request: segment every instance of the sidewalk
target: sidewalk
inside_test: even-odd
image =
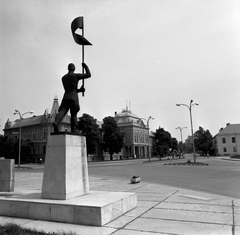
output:
[[[12,218],[0,216],[0,224],[11,222],[21,225],[22,227],[31,228],[48,232],[59,232],[57,231],[74,232],[78,235],[153,235],[159,234],[190,235],[214,235],[236,235],[240,234],[240,199],[232,198],[200,192],[182,189],[155,184],[150,184],[142,181],[138,184],[130,184],[130,181],[121,181],[113,179],[98,177],[90,177],[90,190],[97,191],[136,192],[138,197],[138,207],[115,220],[102,227],[94,227],[60,223],[16,218]],[[15,192],[30,190],[36,192],[40,192],[41,188],[43,172],[24,172],[20,170],[15,170]],[[1,192],[0,195],[5,196]]]

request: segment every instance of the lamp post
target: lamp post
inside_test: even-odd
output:
[[[190,105],[182,104],[175,104],[178,106],[182,106],[180,105],[185,106],[189,109],[190,114],[191,130],[192,135],[193,147],[193,152],[194,164],[196,161],[195,147],[194,142],[193,127],[192,120],[192,111],[191,113],[192,106],[196,105],[200,105],[197,103],[193,103],[193,100],[190,100]]]
[[[32,111],[26,112],[22,114],[21,114],[19,110],[15,109],[15,113],[13,113],[14,115],[18,114],[20,118],[19,125],[19,148],[18,163],[18,168],[20,168],[21,152],[21,121],[24,115],[29,113],[31,114],[34,112]]]
[[[148,119],[142,118],[139,119],[143,119],[147,121],[148,133],[148,152],[149,162],[150,160],[150,132],[149,123],[150,119],[154,120],[154,117],[150,116],[149,117]]]
[[[182,131],[184,128],[188,128],[186,127],[181,127],[183,128],[180,127],[175,128],[180,130],[181,137],[182,149],[182,155],[184,158],[183,150],[183,146],[182,135]]]
[[[148,133],[148,148],[149,162],[150,160],[150,132],[149,123],[150,119],[154,120],[154,117],[149,116],[148,121],[147,119]]]

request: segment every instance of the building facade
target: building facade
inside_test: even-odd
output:
[[[36,160],[40,158],[45,158],[47,143],[48,136],[54,131],[52,125],[55,119],[56,114],[58,113],[59,104],[57,98],[54,98],[52,108],[50,114],[46,109],[43,115],[34,116],[25,118],[19,119],[14,120],[16,121],[10,121],[9,118],[5,124],[4,133],[5,136],[12,137],[19,140],[19,136],[20,124],[21,126],[21,139],[25,140],[29,140],[32,142],[31,151],[31,155],[27,157],[32,159],[30,160]],[[70,116],[66,115],[63,120],[59,126],[59,131],[66,131],[70,132],[71,128],[70,123]]]
[[[134,114],[128,108],[121,110],[123,111],[119,113],[115,112],[114,120],[115,119],[117,123],[117,124],[124,135],[124,146],[121,153],[123,157],[128,159],[131,158],[145,158],[149,157],[149,152],[151,157],[152,156],[153,150],[154,138],[153,134],[149,133],[149,127],[145,125],[142,119],[138,117]]]
[[[23,118],[21,121],[18,118],[14,121],[7,120],[4,130],[4,135],[12,138],[19,139],[19,130],[21,124],[21,138],[24,140],[30,140],[32,144],[31,149],[31,155],[26,157],[32,161],[36,161],[40,158],[44,159],[45,157],[48,136],[54,131],[52,125],[58,112],[59,106],[58,99],[54,97],[52,108],[50,114],[46,109],[43,115],[41,115]],[[155,143],[155,137],[154,133],[149,131],[149,127],[145,124],[145,122],[127,108],[118,113],[116,111],[114,117],[121,131],[124,135],[124,146],[121,152],[115,155],[114,159],[122,159],[145,158],[152,157],[153,155]],[[59,126],[59,130],[63,132],[71,132],[70,116],[66,115],[62,121]],[[94,159],[98,160],[107,159],[109,154],[104,152],[99,145]],[[102,122],[98,121],[97,123],[101,129]]]
[[[216,149],[218,155],[235,155],[240,154],[240,124],[233,124],[227,123],[226,127],[225,128],[221,128],[218,134],[214,136],[214,138],[213,142]]]

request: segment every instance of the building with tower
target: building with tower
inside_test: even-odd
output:
[[[21,124],[21,140],[30,140],[31,144],[31,152],[30,156],[27,156],[28,160],[32,162],[38,161],[40,158],[44,159],[45,157],[48,136],[53,132],[53,127],[52,125],[58,112],[59,106],[58,99],[54,98],[50,113],[46,109],[42,115],[34,115],[31,117],[22,118],[21,123],[19,118],[14,121],[6,120],[4,131],[4,135],[15,139],[19,139],[19,130]],[[149,131],[148,121],[132,113],[130,109],[127,107],[119,113],[115,112],[114,118],[121,131],[124,135],[124,145],[121,152],[117,154],[114,154],[114,159],[122,159],[145,158],[152,157],[155,149],[155,138],[154,133]],[[71,132],[71,125],[70,121],[71,117],[67,114],[59,125],[59,132]],[[95,160],[109,159],[109,153],[103,151],[101,146],[98,146],[97,152],[94,156]],[[102,123],[101,121],[97,121],[97,122],[101,130]],[[93,159],[89,156],[88,161]],[[25,160],[23,155],[21,159]]]
[[[12,137],[18,140],[19,136],[20,123],[21,125],[21,139],[26,140],[30,140],[32,144],[31,149],[31,154],[32,155],[28,156],[30,161],[36,161],[40,158],[45,158],[47,143],[48,136],[54,131],[52,125],[55,119],[56,114],[58,113],[59,104],[57,98],[54,98],[50,114],[46,109],[43,115],[37,115],[39,116],[33,115],[32,117],[22,118],[21,123],[19,118],[14,121],[10,121],[9,118],[6,123],[3,131],[5,136]],[[71,128],[70,121],[70,116],[66,115],[62,121],[59,127],[59,131],[66,131],[70,132]]]
[[[154,149],[155,144],[154,143],[155,138],[154,137],[153,133],[150,133],[149,128],[144,122],[143,119],[132,113],[131,111],[127,106],[125,110],[124,108],[120,113],[115,112],[114,119],[116,120],[117,124],[121,130],[124,135],[124,146],[122,150],[122,153],[123,157],[128,159],[131,158],[148,158],[150,152],[150,156],[152,156]]]

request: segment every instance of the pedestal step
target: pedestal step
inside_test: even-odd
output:
[[[31,219],[61,222],[84,225],[102,226],[117,218],[137,206],[137,196],[135,193],[121,192],[114,192],[92,191],[88,194],[68,200],[59,200],[41,199],[41,193],[29,193],[25,194],[11,193],[0,193],[0,215],[3,216],[15,217]]]

